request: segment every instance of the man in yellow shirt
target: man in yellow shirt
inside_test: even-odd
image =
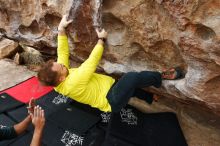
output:
[[[65,28],[72,22],[71,20],[67,21],[67,16],[64,15],[58,27],[58,46],[57,51],[58,57],[57,62],[49,61],[43,65],[38,73],[38,78],[41,83],[49,86],[53,86],[56,91],[81,103],[87,104],[102,111],[107,112],[118,112],[123,107],[127,104],[130,98],[135,96],[142,99],[147,101],[150,104],[153,100],[153,94],[146,92],[140,88],[151,86],[160,87],[161,85],[162,77],[170,79],[175,79],[179,76],[177,70],[170,70],[169,75],[156,72],[143,71],[141,72],[130,72],[123,75],[121,79],[116,83],[115,79],[109,76],[95,73],[98,64],[102,56],[104,48],[103,46],[106,38],[107,38],[107,32],[103,29],[100,31],[96,31],[99,39],[96,45],[90,55],[88,59],[77,68],[70,68],[69,63],[69,50],[67,37],[65,32]]]

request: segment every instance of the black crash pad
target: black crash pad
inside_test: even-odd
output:
[[[80,103],[78,103],[69,98],[62,95],[53,90],[36,101],[36,103],[40,105],[45,111],[46,119],[48,119],[64,130],[69,129],[76,133],[80,135],[84,134],[90,128],[97,123],[100,119],[100,115],[99,115],[92,110],[91,111],[92,108]]]
[[[96,126],[93,127],[93,128],[88,131],[84,137],[83,146],[102,146],[103,142],[105,138],[105,131],[102,129]]]
[[[22,105],[24,104],[16,100],[6,93],[2,93],[1,95],[0,93],[0,113],[4,112],[17,107]]]
[[[144,116],[143,136],[145,137],[143,142],[146,143],[147,146],[156,146],[154,145],[163,146],[187,146],[187,144],[181,129],[177,118],[175,114],[173,113],[156,113],[152,114],[146,114],[145,118]]]
[[[16,122],[20,122],[26,118],[28,114],[28,112],[26,106],[23,106],[18,108],[8,111],[10,112],[7,112],[8,115],[13,118]]]
[[[100,121],[100,117],[98,117],[86,112],[74,107],[75,106],[70,105],[66,105],[66,106],[60,109],[49,116],[48,119],[49,119],[54,122],[60,127],[64,129],[70,129],[74,132],[80,135],[84,134],[87,131],[98,122]]]
[[[120,112],[116,113],[112,113],[110,123],[108,128],[109,130],[108,132],[112,135],[125,140],[128,142],[139,145],[141,144],[143,138],[142,136],[143,120],[144,114],[129,106],[126,106],[128,107],[122,109]]]
[[[10,117],[18,123],[22,121],[27,117],[28,113],[26,106],[25,104],[24,106],[11,110],[8,112],[7,113]],[[32,126],[34,125],[30,124],[29,125],[27,129],[28,131],[32,131],[34,127]]]
[[[49,120],[47,120],[45,124],[45,127],[44,128],[42,140],[45,145],[52,146],[64,146],[64,142],[63,144],[61,140],[62,139],[62,135],[63,136],[65,131],[58,127],[52,122]]]
[[[137,146],[139,145],[135,145],[121,139],[111,135],[108,135],[102,145],[103,146]]]
[[[4,114],[0,114],[0,125],[7,126],[12,126],[17,122],[15,122],[9,118],[9,117]]]
[[[53,90],[53,91],[50,92],[43,96],[37,100],[36,99],[36,104],[41,106],[45,111],[45,116],[46,118],[53,113],[54,113],[63,106],[69,103],[69,99],[61,95]]]
[[[132,111],[130,106],[127,106],[127,107],[121,110],[120,113],[116,113],[112,114],[108,128],[107,141],[109,136],[110,137],[114,137],[117,139],[123,140],[130,144],[141,146],[187,146],[187,144],[181,129],[177,118],[175,114],[173,113],[160,113],[144,114],[134,109]],[[139,124],[135,125],[135,120]]]

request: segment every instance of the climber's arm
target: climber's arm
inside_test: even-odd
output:
[[[83,85],[87,84],[89,81],[92,75],[95,71],[99,62],[101,59],[103,53],[104,47],[104,41],[107,37],[107,33],[103,28],[101,32],[97,30],[97,34],[99,39],[96,45],[90,55],[88,59],[82,64],[81,65],[78,69],[78,79],[80,80],[80,84]],[[74,75],[75,77],[75,74]]]
[[[58,46],[57,51],[58,57],[57,62],[64,65],[68,68],[69,68],[69,49],[67,36],[65,30],[65,29],[68,25],[69,24],[73,21],[71,20],[67,21],[67,15],[64,15],[58,27]]]

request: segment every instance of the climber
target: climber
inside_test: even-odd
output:
[[[73,21],[71,20],[67,20],[66,14],[62,19],[58,27],[58,46],[57,50],[58,56],[57,62],[50,60],[44,64],[42,66],[38,73],[38,78],[41,83],[48,86],[53,86],[56,91],[81,103],[88,104],[93,107],[97,108],[102,111],[107,112],[118,112],[122,108],[128,103],[130,98],[135,96],[142,99],[146,101],[150,104],[153,102],[154,98],[153,94],[144,91],[141,88],[152,86],[157,87],[157,88],[161,86],[162,79],[176,79],[180,77],[180,70],[176,69],[168,70],[162,73],[158,72],[147,71],[137,72],[130,72],[123,75],[116,83],[115,79],[109,76],[95,73],[95,71],[100,60],[101,59],[104,48],[103,46],[107,37],[107,33],[103,28],[100,32],[97,28],[98,41],[90,55],[88,59],[77,68],[70,68],[69,63],[69,49],[68,45],[67,36],[65,32],[65,28]]]
[[[45,123],[44,110],[40,109],[42,108],[38,106],[32,106],[32,107],[28,109],[28,115],[24,120],[17,124],[13,126],[9,127],[4,127],[0,128],[0,141],[5,140],[12,139],[25,132],[25,131],[31,122],[34,126],[35,127],[33,137],[30,146],[40,146],[41,144],[41,139],[43,130]],[[29,104],[29,106],[32,101],[34,100],[32,99]]]

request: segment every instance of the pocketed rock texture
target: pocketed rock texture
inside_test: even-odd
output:
[[[220,142],[220,131],[219,127],[215,127],[219,121],[220,111],[220,54],[219,50],[220,46],[220,0],[68,0],[64,1],[40,0],[36,1],[32,0],[0,0],[0,38],[13,40],[21,45],[30,46],[40,51],[43,55],[56,56],[56,47],[57,27],[63,14],[67,12],[74,21],[67,29],[69,36],[69,42],[72,62],[81,62],[87,58],[97,40],[97,38],[94,28],[100,27],[104,27],[109,33],[107,44],[100,66],[105,72],[117,74],[130,71],[153,70],[161,71],[165,68],[179,66],[185,70],[185,78],[174,81],[164,81],[163,86],[159,89],[151,88],[150,90],[166,97],[170,102],[175,101],[178,108],[173,104],[169,107],[179,115],[184,115],[181,120],[182,126],[191,125],[187,128],[183,128],[189,145],[217,146]],[[196,124],[189,125],[193,120],[206,127],[196,131]],[[165,103],[159,106],[164,107],[162,111],[166,111],[168,105]],[[211,118],[205,117],[210,114],[216,115]],[[194,108],[194,111],[187,110],[186,107]],[[214,126],[212,128],[208,127],[209,124]],[[160,111],[160,107],[154,107]],[[194,132],[190,131],[194,129]]]

